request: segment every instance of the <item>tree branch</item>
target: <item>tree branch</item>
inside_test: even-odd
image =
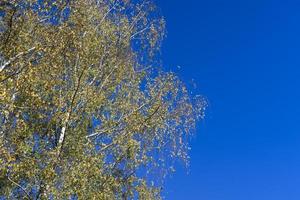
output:
[[[10,64],[17,59],[23,55],[29,53],[35,49],[37,48],[35,47],[33,47],[31,48],[26,51],[21,52],[15,56],[11,58],[6,62],[2,65],[0,67],[0,73]]]
[[[66,129],[71,118],[71,116],[75,100],[80,87],[82,76],[83,78],[84,71],[86,70],[86,66],[82,71],[79,77],[78,76],[78,81],[76,87],[76,88],[72,96],[70,107],[66,115],[66,117],[63,123],[63,128],[62,126],[61,132],[59,137],[58,148],[58,157],[60,156],[62,147],[65,140],[65,135]]]
[[[33,200],[32,199],[29,194],[25,189],[26,188],[24,188],[19,184],[14,181],[8,176],[7,175],[8,180],[15,185],[21,189],[26,195],[29,200]]]

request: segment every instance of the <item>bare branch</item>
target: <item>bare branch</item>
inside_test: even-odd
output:
[[[138,31],[133,34],[132,34],[130,38],[133,39],[138,35],[144,32],[149,29],[151,28],[148,26],[147,26],[142,29]]]

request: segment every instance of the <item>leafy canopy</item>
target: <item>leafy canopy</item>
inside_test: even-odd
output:
[[[191,97],[185,86],[175,74],[163,72],[159,66],[159,52],[161,41],[164,36],[164,22],[151,1],[106,0],[0,0],[0,7],[0,196],[11,199],[160,199],[161,178],[171,169],[175,161],[181,159],[188,163],[188,138],[194,128],[196,120],[202,117],[205,104],[200,98]]]

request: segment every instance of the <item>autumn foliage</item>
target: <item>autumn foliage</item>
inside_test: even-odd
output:
[[[0,0],[0,196],[9,199],[161,199],[160,181],[178,159],[188,163],[188,140],[197,120],[202,117],[205,104],[202,99],[191,96],[184,85],[174,73],[166,73],[160,68],[159,53],[161,42],[164,36],[165,22],[153,4],[149,1],[103,0],[46,0],[42,1],[28,0]]]

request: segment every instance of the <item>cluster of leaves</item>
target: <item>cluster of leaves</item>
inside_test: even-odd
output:
[[[0,7],[0,196],[10,199],[152,199],[160,199],[160,189],[157,181],[151,184],[159,175],[150,174],[158,171],[163,174],[169,170],[178,158],[187,162],[188,138],[194,128],[196,120],[202,117],[205,106],[204,100],[192,98],[184,85],[175,74],[162,72],[158,67],[153,67],[164,35],[164,21],[157,13],[155,7],[150,1],[106,0],[0,0]]]

